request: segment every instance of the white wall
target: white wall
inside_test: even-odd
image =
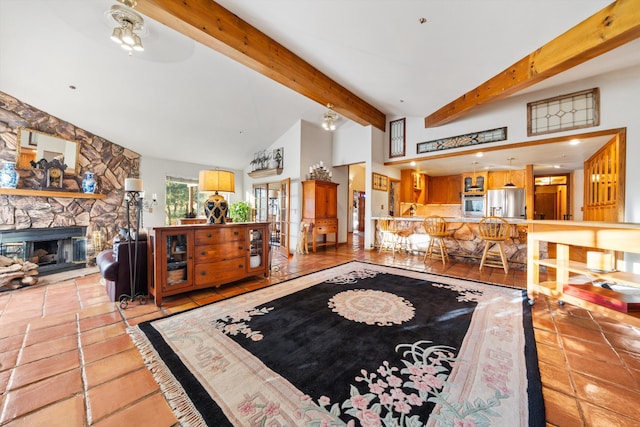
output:
[[[167,176],[178,178],[188,179],[198,181],[199,170],[214,169],[218,167],[221,169],[230,170],[222,165],[206,165],[180,162],[150,157],[145,157],[141,159],[140,168],[140,177],[143,181],[143,188],[145,192],[146,201],[150,201],[152,193],[156,193],[158,198],[158,205],[152,208],[152,212],[143,211],[143,222],[145,228],[164,226],[165,210],[165,184]],[[229,203],[233,203],[242,199],[243,180],[243,171],[233,170],[234,174],[236,193],[230,195],[227,199]],[[198,216],[204,216],[204,212],[197,212]]]

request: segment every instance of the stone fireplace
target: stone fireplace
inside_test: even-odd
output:
[[[85,267],[87,259],[87,248],[86,227],[76,226],[72,227],[57,227],[41,229],[29,229],[10,231],[5,231],[0,234],[0,255],[12,258],[16,257],[24,261],[29,261],[38,265],[38,273],[42,275],[79,268]]]
[[[0,239],[1,251],[11,257],[20,253],[20,259],[43,255],[38,270],[43,274],[84,264],[87,257],[90,264],[96,248],[85,238],[99,235],[107,247],[127,223],[123,186],[126,178],[139,176],[141,155],[49,114],[0,91],[0,160],[16,161],[19,128],[29,129],[78,143],[77,165],[78,169],[76,175],[64,174],[63,185],[55,190],[43,187],[44,171],[37,169],[18,169],[20,177],[16,189],[0,189]],[[93,172],[98,185],[95,194],[83,194],[80,184],[86,172]],[[76,262],[77,256],[84,250],[83,262]]]

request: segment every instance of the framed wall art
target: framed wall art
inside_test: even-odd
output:
[[[388,191],[389,184],[389,180],[387,176],[379,174],[374,172],[373,174],[372,172],[372,186],[373,190]]]

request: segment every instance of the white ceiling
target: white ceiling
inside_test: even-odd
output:
[[[0,90],[66,121],[144,155],[242,170],[255,152],[267,147],[300,119],[319,123],[326,108],[211,50],[147,18],[143,52],[130,56],[108,38],[113,27],[105,14],[115,0],[0,0]],[[338,0],[219,0],[220,4],[279,42],[390,117],[424,117],[473,88],[609,4],[609,0]],[[637,41],[535,86],[532,90],[640,64],[640,45]],[[531,162],[533,153],[505,155],[501,157],[528,158]],[[470,159],[462,159],[460,167],[469,171]],[[540,163],[556,163],[554,159],[535,159]],[[454,160],[448,160],[448,168],[451,172]],[[432,170],[443,167],[434,162]]]

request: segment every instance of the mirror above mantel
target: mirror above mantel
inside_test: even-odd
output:
[[[20,127],[17,133],[18,142],[17,144],[16,167],[20,169],[35,169],[34,165],[43,159],[49,162],[55,159],[59,159],[62,163],[68,165],[65,174],[69,175],[77,175],[78,171],[79,145],[77,142],[68,140],[31,129]]]

